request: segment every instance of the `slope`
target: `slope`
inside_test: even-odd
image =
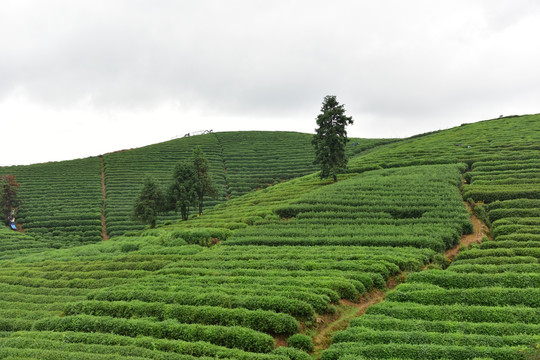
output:
[[[274,349],[274,337],[286,337],[299,331],[302,326],[311,326],[319,315],[334,312],[340,299],[355,301],[363,294],[374,288],[384,288],[386,279],[400,271],[420,270],[436,252],[432,248],[450,246],[462,231],[467,214],[457,189],[463,165],[413,167],[404,171],[386,170],[357,175],[349,174],[336,184],[309,176],[283,183],[233,200],[192,221],[146,231],[139,236],[117,237],[107,242],[32,255],[2,264],[0,275],[3,338],[0,342],[6,355],[20,357],[38,353],[51,357],[60,351],[72,358],[99,358],[97,353],[133,354],[133,347],[142,349],[149,343],[156,344],[155,351],[143,357],[190,356],[194,354],[236,358],[304,358],[308,356],[285,348]],[[328,215],[328,210],[349,214],[348,232],[338,232],[343,224],[328,228],[333,240],[324,246],[315,239]],[[280,244],[265,244],[265,233],[279,227],[302,232],[308,243],[293,247],[286,241]],[[303,223],[279,218],[284,198],[293,206],[306,206],[305,214],[320,213],[309,230]],[[417,242],[419,248],[410,247],[410,238],[427,233],[433,220],[448,224],[451,229],[434,242],[423,236]],[[423,206],[423,214],[398,213],[391,199],[396,196],[403,197],[402,208]],[[361,203],[352,204],[350,199],[363,199],[367,202],[380,204],[379,210],[367,219]],[[229,222],[235,230],[211,227],[208,221],[216,218],[237,219]],[[214,237],[222,243],[209,248],[188,244]],[[405,181],[418,184],[418,189],[408,191],[400,186]],[[454,218],[441,211],[441,201],[446,209],[453,209]],[[246,240],[246,230],[250,239],[262,239],[256,246]],[[363,239],[372,236],[380,240],[366,244]],[[247,218],[243,212],[247,207],[253,211]],[[437,200],[427,200],[439,193]],[[135,336],[147,337],[144,342]]]
[[[352,322],[348,329],[335,335],[330,349],[322,354],[322,359],[452,359],[492,358],[501,359],[538,359],[540,340],[540,251],[540,214],[538,208],[540,201],[540,164],[539,160],[540,128],[540,116],[533,115],[464,126],[454,130],[426,136],[421,141],[394,147],[396,153],[410,151],[415,155],[404,159],[405,164],[430,161],[435,162],[457,159],[470,163],[470,170],[465,176],[466,183],[462,189],[463,196],[490,228],[494,241],[485,236],[482,243],[460,253],[446,270],[431,270],[413,274],[381,303],[368,309],[366,315]],[[357,165],[368,163],[389,166],[399,166],[399,161],[388,156],[387,148],[378,153],[374,151],[367,159],[358,159]],[[463,145],[449,145],[459,139],[465,139],[471,147],[459,148]]]
[[[181,160],[189,159],[195,146],[201,146],[209,161],[210,170],[218,192],[217,199],[206,199],[205,204],[209,208],[232,197],[239,196],[247,192],[314,171],[310,135],[290,132],[234,132],[210,134],[178,139],[137,149],[128,150],[85,159],[32,165],[0,168],[0,175],[13,173],[22,185],[19,194],[24,206],[19,209],[17,219],[27,234],[40,238],[55,239],[53,247],[70,246],[99,241],[104,238],[120,235],[130,230],[142,229],[143,225],[134,222],[131,216],[133,202],[145,175],[153,175],[162,185],[168,182],[175,164]],[[353,153],[389,140],[356,140],[360,145],[350,147]],[[179,219],[177,215],[172,212],[163,217],[163,221]],[[105,183],[105,197],[102,191],[102,175]],[[102,217],[107,221],[102,225]],[[104,228],[108,233],[101,233]]]
[[[522,240],[534,238],[536,219],[527,220],[516,228],[512,216],[534,217],[536,172],[522,171],[535,162],[539,117],[524,117],[527,126],[520,126],[522,118],[506,119],[505,127],[490,128],[491,122],[463,126],[506,141],[514,151],[508,151],[507,170],[488,162],[500,153],[501,142],[470,159],[461,154],[449,156],[449,145],[464,134],[454,129],[378,148],[353,160],[359,170],[372,166],[389,168],[343,175],[336,185],[310,175],[241,196],[214,207],[199,218],[121,237],[102,243],[30,255],[2,264],[0,274],[1,329],[0,339],[2,355],[17,358],[157,358],[247,358],[303,359],[308,355],[286,348],[274,349],[273,343],[299,331],[313,331],[320,316],[338,313],[340,299],[354,301],[374,288],[384,289],[386,279],[403,271],[419,271],[443,249],[453,246],[461,233],[472,230],[460,192],[461,172],[472,166],[474,171],[464,174],[470,183],[464,190],[480,215],[482,207],[479,201],[490,201],[486,211],[502,218],[497,235],[506,249],[480,248],[463,253],[448,270],[432,270],[408,276],[411,280],[361,318],[360,334],[352,332],[343,343],[336,335],[336,343],[322,356],[326,358],[424,358],[468,358],[479,357],[524,358],[517,351],[529,341],[536,341],[538,309],[534,302],[537,279],[533,262],[537,258],[534,243]],[[497,262],[529,260],[520,266],[524,274],[476,276],[476,263],[465,276],[447,274],[464,259],[474,259],[480,249],[488,262],[499,252],[504,259]],[[497,292],[489,286],[509,287],[507,293],[520,293],[517,305],[480,309],[463,303],[477,296],[462,297],[451,289],[473,288],[477,280],[480,291]],[[521,179],[528,200],[507,200],[518,195],[512,179]],[[470,329],[495,329],[488,337],[462,335]],[[446,314],[444,308],[422,303],[430,300],[454,302]],[[469,316],[442,324],[435,318],[451,314]],[[375,328],[363,334],[371,315],[373,324],[388,327],[377,333]],[[511,326],[492,325],[510,314],[515,321]],[[429,156],[446,165],[409,165],[430,161]],[[471,321],[477,310],[487,323]],[[508,328],[519,329],[512,337],[503,334]],[[525,173],[532,173],[532,182],[522,180]],[[385,148],[398,149],[393,159]],[[511,299],[503,291],[496,299]],[[406,159],[407,148],[417,155]]]

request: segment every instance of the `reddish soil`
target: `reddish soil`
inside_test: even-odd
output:
[[[367,308],[384,300],[386,292],[378,290],[374,290],[361,298],[358,302],[354,302],[347,300],[340,300],[338,307],[338,314],[332,315],[323,315],[317,319],[316,337],[314,339],[315,350],[314,352],[315,358],[319,358],[322,351],[330,346],[332,337],[335,332],[346,329],[353,318],[354,319],[364,314]],[[483,237],[489,235],[489,230],[485,224],[473,214],[471,207],[465,202],[468,210],[471,215],[470,219],[473,224],[473,232],[470,234],[466,234],[461,237],[459,244],[444,253],[450,261],[456,257],[462,246],[468,247],[471,243],[480,243]],[[387,285],[387,289],[393,289],[400,283],[405,281],[406,274],[402,273],[388,280]],[[286,341],[281,341],[284,339],[276,339],[276,345],[281,346],[286,345]]]
[[[335,332],[346,329],[349,325],[350,321],[364,314],[367,308],[380,302],[386,297],[386,292],[376,289],[361,297],[358,302],[353,302],[349,300],[340,300],[341,313],[337,315],[325,315],[317,319],[317,335],[314,340],[315,352],[320,352],[325,349],[328,348],[331,343],[331,339]],[[393,289],[404,280],[404,275],[401,274],[388,280],[387,285],[387,289]]]
[[[287,342],[285,336],[277,336],[279,337],[274,337],[275,342],[275,346],[276,348],[284,346],[287,346]]]
[[[459,252],[460,248],[463,246],[467,247],[471,244],[476,243],[481,243],[483,236],[488,232],[488,228],[482,221],[472,214],[472,210],[469,204],[465,202],[468,210],[471,214],[470,219],[473,224],[473,232],[470,234],[464,234],[461,238],[459,244],[450,249],[445,252],[446,257],[451,261],[456,257]]]

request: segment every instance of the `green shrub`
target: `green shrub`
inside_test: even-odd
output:
[[[285,206],[281,206],[274,209],[275,214],[282,218],[291,218],[297,216],[301,209],[300,207],[291,205],[287,205]]]
[[[281,347],[279,347],[272,352],[272,354],[277,355],[281,355],[287,357],[291,360],[311,360],[312,358],[306,353],[305,352],[295,348]]]
[[[289,347],[291,347],[299,349],[304,351],[309,352],[313,351],[314,347],[313,341],[312,341],[311,337],[308,336],[303,334],[296,334],[291,336],[287,339],[287,343]]]

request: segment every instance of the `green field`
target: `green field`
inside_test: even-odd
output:
[[[350,169],[335,182],[318,178],[309,134],[273,132],[233,132],[206,134],[80,160],[0,168],[0,174],[16,174],[24,207],[19,210],[18,219],[25,233],[0,228],[0,359],[538,359],[540,339],[540,114],[489,120],[401,140],[352,139],[347,148]],[[154,230],[133,221],[130,210],[145,175],[150,174],[162,185],[168,182],[176,162],[190,157],[193,147],[200,146],[206,154],[219,196],[207,199],[204,214],[180,222],[180,214],[165,213]],[[461,237],[474,231],[466,203],[488,229],[481,243],[463,247],[450,263],[443,252],[459,245]],[[366,309],[365,314],[353,319],[346,329],[331,330],[333,325],[375,293],[386,299]],[[317,348],[307,352],[287,345],[288,337],[300,333]],[[328,331],[332,344],[320,345],[319,335]]]

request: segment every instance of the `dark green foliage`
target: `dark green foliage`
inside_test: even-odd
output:
[[[300,350],[293,348],[283,347],[279,347],[272,352],[272,354],[286,356],[288,359],[293,360],[311,360],[312,358],[306,353]]]
[[[293,334],[299,330],[298,321],[286,314],[276,313],[271,311],[223,308],[219,307],[169,304],[135,301],[128,302],[122,301],[85,301],[69,304],[64,311],[65,315],[78,315],[82,314],[98,316],[108,316],[122,318],[154,317],[161,321],[172,319],[188,324],[198,324],[229,326],[242,326],[270,334],[287,335]]]
[[[322,178],[333,177],[335,183],[337,181],[337,174],[341,171],[346,168],[348,160],[345,153],[345,149],[348,139],[345,127],[353,123],[352,117],[345,116],[345,112],[344,105],[338,103],[335,96],[328,95],[324,99],[321,110],[322,114],[318,114],[316,122],[318,127],[312,141],[315,151],[315,159],[314,164],[319,164],[321,168],[320,177]]]
[[[241,327],[225,327],[221,326],[181,324],[176,321],[168,321],[158,322],[142,319],[123,319],[104,316],[99,317],[83,315],[59,317],[36,321],[33,326],[34,330],[47,331],[56,331],[101,332],[133,337],[140,336],[150,336],[161,339],[175,339],[193,342],[198,341],[204,341],[231,348],[237,348],[248,351],[266,353],[272,351],[274,344],[273,338],[268,335],[257,332],[253,330]]]
[[[491,226],[491,223],[490,218],[484,206],[482,205],[476,205],[473,210],[474,215],[478,218],[485,224],[488,226]]]
[[[145,179],[138,196],[135,201],[133,211],[133,215],[136,220],[149,224],[151,228],[155,228],[158,213],[164,211],[165,203],[165,198],[160,188],[154,179],[148,176]]]
[[[304,351],[309,352],[313,351],[314,347],[313,341],[312,340],[309,336],[302,334],[297,334],[290,336],[287,340],[287,342],[288,346],[299,349]]]
[[[16,210],[23,202],[17,197],[17,192],[20,185],[16,182],[16,178],[13,174],[9,174],[0,177],[0,215],[4,220],[5,224],[8,225],[10,219],[12,211]]]
[[[447,267],[444,255],[435,253],[456,244],[462,234],[472,229],[459,189],[463,170],[471,169],[465,192],[485,193],[494,187],[510,189],[515,194],[538,183],[538,115],[468,125],[378,147],[371,142],[346,149],[355,171],[340,175],[338,184],[318,179],[317,174],[282,183],[286,179],[316,170],[306,159],[313,155],[308,134],[220,133],[175,140],[146,148],[104,155],[106,198],[101,195],[99,159],[0,169],[17,175],[22,200],[33,205],[20,210],[26,234],[0,228],[0,357],[16,359],[172,359],[307,360],[309,355],[295,348],[275,348],[270,335],[290,336],[297,332],[299,321],[306,321],[306,333],[311,334],[315,318],[336,313],[341,298],[355,301],[374,288],[386,290],[386,281],[404,271],[415,272],[430,266]],[[520,359],[539,342],[540,327],[539,298],[540,221],[537,216],[538,198],[512,199],[482,204],[487,215],[494,220],[495,241],[484,238],[483,243],[462,251],[446,270],[429,270],[407,276],[407,280],[335,337],[333,346],[322,357],[344,359]],[[172,211],[161,216],[165,223],[139,233],[129,215],[144,173],[153,175],[158,183],[167,184],[174,163],[189,158],[196,144],[204,149],[219,198],[204,197],[205,214],[182,223]],[[109,230],[118,235],[131,228],[129,236],[115,236],[106,242],[52,251],[42,251],[69,241],[72,233],[100,235],[100,219],[104,205]],[[210,248],[194,245],[208,242],[217,243]],[[454,144],[471,142],[472,148]],[[243,192],[261,188],[242,197]]]
[[[214,243],[214,244],[220,242],[227,240],[228,237],[232,235],[232,231],[228,229],[214,228],[204,228],[200,227],[202,228],[197,228],[181,230],[178,230],[171,233],[172,238],[180,238],[185,240],[189,244],[197,244],[205,246]]]
[[[196,204],[197,194],[196,188],[197,178],[197,172],[195,166],[190,162],[182,161],[175,166],[172,178],[172,182],[169,188],[167,197],[168,199],[168,206],[170,210],[180,211],[183,220],[187,220],[189,215],[190,208]]]
[[[296,216],[301,210],[301,208],[297,206],[291,205],[287,205],[289,206],[285,206],[277,207],[274,211],[275,213],[282,218],[291,218]]]
[[[12,173],[17,177],[17,181],[21,184],[17,196],[24,204],[17,210],[17,222],[28,236],[36,236],[48,243],[48,247],[56,248],[80,245],[84,243],[102,241],[102,234],[101,219],[103,200],[101,189],[100,168],[100,161],[97,157],[69,161],[0,168],[0,174]],[[133,197],[129,197],[129,205],[125,211],[127,219],[132,217]]]

